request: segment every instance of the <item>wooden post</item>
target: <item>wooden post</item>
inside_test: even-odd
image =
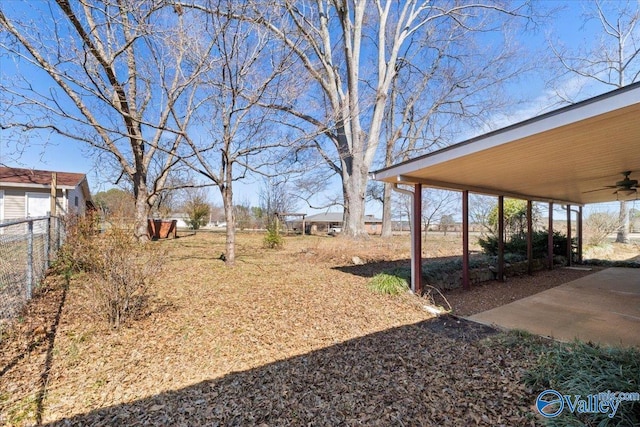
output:
[[[303,214],[302,217],[302,236],[305,236],[306,227],[305,220],[305,216],[307,216]]]
[[[462,222],[463,244],[462,273],[462,281],[463,289],[470,290],[469,269],[469,205],[468,207],[469,199],[469,190],[462,191]]]
[[[498,256],[497,277],[498,281],[504,281],[504,196],[498,196]]]
[[[412,278],[412,290],[417,295],[421,295],[422,291],[422,247],[421,224],[422,202],[422,184],[415,184],[412,200],[412,225],[411,229],[412,253],[411,274]]]
[[[567,247],[566,251],[567,259],[567,266],[571,266],[572,264],[572,246],[571,223],[571,205],[566,205],[567,213]]]
[[[533,232],[532,209],[532,201],[527,199],[527,258],[528,262],[527,269],[529,275],[533,275]]]
[[[53,171],[51,180],[50,199],[50,216],[56,216],[57,212],[57,173]]]
[[[554,245],[553,238],[554,231],[553,230],[553,204],[551,201],[549,204],[548,232],[547,265],[548,269],[551,270],[553,269]]]

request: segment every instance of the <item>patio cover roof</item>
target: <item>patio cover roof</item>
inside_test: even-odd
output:
[[[400,184],[423,184],[430,187],[468,191],[532,200],[578,205],[619,200],[614,189],[601,189],[623,179],[621,172],[632,171],[631,179],[640,179],[640,82],[504,128],[468,140],[408,161],[372,173],[373,179]],[[637,193],[630,198],[638,198]]]

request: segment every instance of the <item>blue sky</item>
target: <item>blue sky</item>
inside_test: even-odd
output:
[[[81,143],[52,134],[49,140],[37,143],[30,140],[24,147],[7,140],[0,130],[0,163],[20,167],[87,173],[93,193],[110,188],[113,184],[102,174],[96,164],[95,155]],[[594,35],[594,25],[584,25],[583,16],[583,3],[576,1],[547,1],[546,6],[560,8],[546,28],[541,28],[534,34],[530,34],[523,41],[534,55],[546,44],[545,38],[549,37],[556,42],[563,43],[570,47],[592,43],[597,39]],[[548,110],[555,102],[554,95],[545,88],[545,76],[541,75],[511,89],[525,95],[530,102],[511,112],[508,117],[495,117],[494,126],[498,127],[529,118]],[[236,202],[249,202],[254,205],[259,205],[258,194],[261,180],[234,183]],[[585,87],[581,79],[569,79],[566,83],[567,92],[581,99],[603,89]],[[222,204],[217,189],[210,189],[210,199],[215,203]],[[377,204],[370,204],[369,213],[378,214],[381,210]],[[0,73],[9,66],[3,57],[0,66]],[[300,206],[298,210],[313,213],[312,209]],[[340,190],[340,183],[335,179],[336,194]],[[469,137],[478,131],[469,130]],[[616,210],[615,202],[609,210]],[[21,152],[18,157],[17,151]]]

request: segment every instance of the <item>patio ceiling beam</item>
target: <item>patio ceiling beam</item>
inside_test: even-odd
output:
[[[559,204],[566,205],[582,206],[583,205],[574,201],[553,199],[537,195],[525,194],[497,189],[476,186],[421,178],[412,177],[407,175],[398,175],[397,180],[398,184],[405,184],[410,185],[421,184],[428,187],[456,191],[469,191],[474,193],[495,196],[503,196],[517,199]]]

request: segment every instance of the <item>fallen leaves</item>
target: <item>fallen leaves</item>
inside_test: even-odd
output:
[[[482,339],[496,333],[492,329],[449,316],[433,319],[415,296],[392,297],[374,294],[366,289],[367,278],[342,271],[336,267],[350,263],[353,255],[365,260],[391,261],[408,255],[408,240],[356,242],[350,250],[345,240],[309,236],[285,239],[284,251],[263,250],[260,235],[239,234],[240,250],[236,267],[229,269],[213,258],[224,248],[224,236],[200,234],[163,243],[171,256],[147,314],[118,332],[90,322],[84,312],[77,289],[71,285],[56,337],[43,415],[44,421],[60,425],[430,425],[530,425],[532,395],[520,385],[521,372],[532,362],[526,348],[484,345]],[[37,386],[43,360],[38,345],[0,378],[0,396],[13,396],[0,402],[0,423],[22,425],[31,423],[33,418],[10,418],[10,409],[17,404],[14,393],[27,397]],[[2,341],[2,368],[21,347]],[[45,299],[34,300],[30,307],[55,307],[55,291]]]

